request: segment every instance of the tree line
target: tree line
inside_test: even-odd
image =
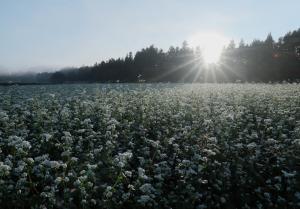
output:
[[[171,46],[167,51],[160,49],[152,45],[139,51],[134,54],[130,52],[124,58],[111,59],[97,63],[92,66],[84,66],[76,68],[70,68],[64,69],[51,73],[39,73],[34,75],[18,76],[0,76],[0,81],[49,83],[114,82],[234,82],[238,81],[247,82],[278,82],[286,80],[293,81],[300,81],[300,29],[287,33],[276,42],[270,33],[265,40],[254,40],[247,45],[242,39],[237,45],[233,40],[223,50],[219,62],[214,64],[209,64],[205,63],[200,47],[191,48],[185,40],[180,48]]]

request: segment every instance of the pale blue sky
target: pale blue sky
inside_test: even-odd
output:
[[[47,67],[56,67],[90,65],[107,58],[123,56],[130,51],[134,52],[142,48],[153,44],[164,49],[168,49],[170,45],[181,45],[182,41],[202,32],[212,31],[222,34],[228,38],[238,40],[242,38],[248,42],[255,38],[264,39],[270,31],[276,39],[290,30],[299,29],[299,18],[300,0],[294,0],[204,0],[65,0],[0,0],[0,73],[6,71],[13,72],[13,71],[33,69],[38,70]]]

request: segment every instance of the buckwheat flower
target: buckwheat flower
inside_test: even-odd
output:
[[[169,158],[168,157],[168,155],[164,153],[162,153],[161,155],[160,153],[160,158],[163,159]]]
[[[208,142],[215,144],[219,142],[218,141],[216,137],[209,137],[208,140]]]
[[[62,178],[61,177],[57,177],[55,180],[56,185],[57,184],[60,184],[62,182]]]
[[[10,166],[6,165],[2,162],[0,160],[0,177],[9,175],[11,168]]]
[[[130,171],[125,171],[125,176],[130,177],[132,177],[132,172]]]
[[[95,204],[97,203],[95,199],[91,199],[90,201],[93,205],[97,205]]]
[[[99,148],[94,149],[94,154],[100,154],[103,148],[103,146],[99,146]]]
[[[198,161],[202,159],[202,156],[198,154],[194,154],[192,158],[193,161]]]
[[[38,156],[34,158],[34,161],[41,162],[43,162],[45,164],[46,161],[49,161],[48,158],[49,155],[47,154],[43,154],[45,155]]]
[[[253,143],[249,143],[247,146],[248,149],[253,149],[257,147],[255,146],[257,146],[255,142],[251,142]]]
[[[88,118],[84,120],[83,123],[83,124],[87,125],[91,123],[92,122],[90,118]]]
[[[34,163],[34,159],[32,158],[28,158],[27,157],[26,162],[31,165],[32,164]]]
[[[204,120],[203,124],[204,126],[208,126],[208,125],[212,124],[212,120],[208,119],[207,119],[205,120]]]
[[[206,209],[207,207],[207,205],[203,204],[199,205],[195,208],[198,209]]]
[[[115,124],[110,124],[112,125],[108,125],[106,129],[110,132],[115,130],[116,128]],[[109,133],[108,135],[110,135]]]
[[[76,131],[79,133],[83,133],[87,130],[85,129],[80,129]]]
[[[150,194],[154,191],[156,190],[153,188],[151,184],[147,183],[145,184],[144,184],[139,188],[143,193]]]
[[[164,181],[162,180],[164,179],[161,174],[156,174],[158,175],[154,175],[154,178],[160,181]]]
[[[142,180],[147,180],[148,178],[147,174],[146,176],[145,174],[145,170],[141,168],[138,168],[138,174],[139,178],[144,179]]]
[[[144,206],[149,202],[153,201],[152,200],[152,198],[150,196],[146,195],[141,195],[139,199],[137,201]]]
[[[234,145],[236,148],[240,149],[244,147],[245,146],[241,143],[238,143]]]
[[[182,162],[183,165],[188,166],[190,165],[191,161],[189,160],[183,159]]]
[[[66,131],[63,131],[64,136],[69,137],[71,137],[72,136],[70,132]]]
[[[23,149],[30,149],[31,147],[31,145],[29,141],[24,141],[26,140],[22,141],[21,146]]]
[[[251,138],[254,139],[258,139],[258,134],[256,132],[252,132],[251,134]]]
[[[6,112],[2,111],[0,111],[0,121],[4,122],[9,121],[9,117]]]
[[[198,182],[202,184],[207,184],[208,182],[208,180],[204,179],[198,179]]]
[[[112,193],[113,195],[112,191],[112,187],[110,186],[108,186],[105,191],[104,194],[106,198],[108,198],[112,197]]]
[[[179,151],[179,145],[177,143],[173,143],[173,147],[175,151]]]
[[[42,208],[40,209],[46,209],[48,208],[44,205],[39,206]]]
[[[289,178],[295,177],[294,176],[298,173],[296,171],[290,172],[290,173],[286,171],[282,170],[281,172],[283,173],[284,177]]]
[[[145,163],[145,159],[142,157],[138,157],[138,159],[141,165],[143,165]]]
[[[78,179],[72,184],[75,186],[80,186],[81,185],[81,181]]]
[[[108,121],[108,124],[119,124],[119,123],[116,119],[112,118]]]
[[[4,161],[4,164],[9,165],[7,166],[13,167],[13,164],[11,160],[13,160],[13,159],[12,155],[7,155],[7,156]]]
[[[267,144],[276,144],[278,142],[274,139],[272,138],[268,138],[270,139],[267,139],[266,143],[267,141]]]
[[[63,157],[69,157],[71,154],[72,153],[68,150],[67,150],[61,153],[62,158]]]
[[[106,145],[108,149],[113,148],[113,144],[109,139],[107,142],[106,140]]]
[[[270,201],[271,197],[270,193],[266,192],[263,194],[268,201],[269,199]]]
[[[66,107],[63,107],[62,111],[60,113],[63,118],[68,118],[70,115],[70,109]]]
[[[282,138],[286,140],[288,137],[286,134],[281,134],[281,138]]]
[[[174,136],[173,138],[172,136],[168,141],[169,146],[170,145],[173,144],[173,143],[175,140]]]
[[[65,163],[60,163],[60,167],[63,169],[66,169],[67,168],[67,164]]]
[[[71,160],[71,162],[75,163],[78,162],[78,158],[76,157],[72,157]]]
[[[264,119],[264,123],[268,125],[271,125],[272,121],[272,119]]]
[[[274,179],[279,182],[281,182],[282,181],[281,176],[275,176]]]
[[[115,158],[115,160],[118,166],[122,168],[123,167],[125,166],[127,162],[132,156],[132,155],[131,151],[129,151],[122,153],[118,153],[118,154]]]
[[[129,199],[130,195],[131,194],[127,192],[127,193],[122,194],[122,199],[125,200]]]
[[[121,160],[129,160],[132,156],[133,155],[131,151],[132,150],[129,150],[123,153],[119,153],[119,156]]]
[[[94,183],[93,183],[89,181],[89,182],[86,183],[86,184],[88,188],[92,188],[94,185]]]
[[[209,149],[203,149],[203,153],[204,152],[209,156],[213,156],[217,154],[213,151]]]
[[[19,173],[23,172],[24,168],[25,168],[25,164],[18,164],[20,165],[13,170],[17,173]]]
[[[227,118],[233,121],[234,119],[234,115],[235,114],[231,113],[227,115]]]
[[[40,195],[40,197],[47,198],[48,197],[48,193],[46,192],[41,192]]]
[[[278,183],[273,185],[276,189],[278,191],[282,190],[281,189],[281,184]]]
[[[131,184],[130,183],[127,187],[128,189],[134,191],[135,189],[133,185]]]
[[[46,133],[44,134],[43,135],[44,139],[47,143],[49,140],[50,138],[51,140],[52,136],[53,135]]]
[[[60,163],[56,161],[49,161],[49,166],[53,169],[58,169],[60,167]]]
[[[97,168],[99,166],[96,164],[87,164],[87,168],[92,170]]]
[[[156,148],[160,147],[159,146],[159,141],[149,140],[147,140],[149,144],[150,142],[151,146],[155,147]]]
[[[298,146],[300,146],[300,139],[296,139],[291,143]]]

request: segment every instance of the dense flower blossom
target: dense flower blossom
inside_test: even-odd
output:
[[[83,85],[23,86],[0,87],[0,208],[171,208],[175,209],[234,208],[300,208],[299,172],[300,149],[300,85],[282,84],[207,84],[203,85],[169,84],[93,84]]]

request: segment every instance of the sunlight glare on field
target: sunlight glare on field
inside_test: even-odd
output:
[[[189,38],[188,39],[188,43],[193,47],[200,47],[204,60],[207,64],[213,63],[217,63],[219,60],[223,47],[227,45],[229,43],[229,39],[224,35],[220,33],[214,32],[199,32],[194,34]]]

